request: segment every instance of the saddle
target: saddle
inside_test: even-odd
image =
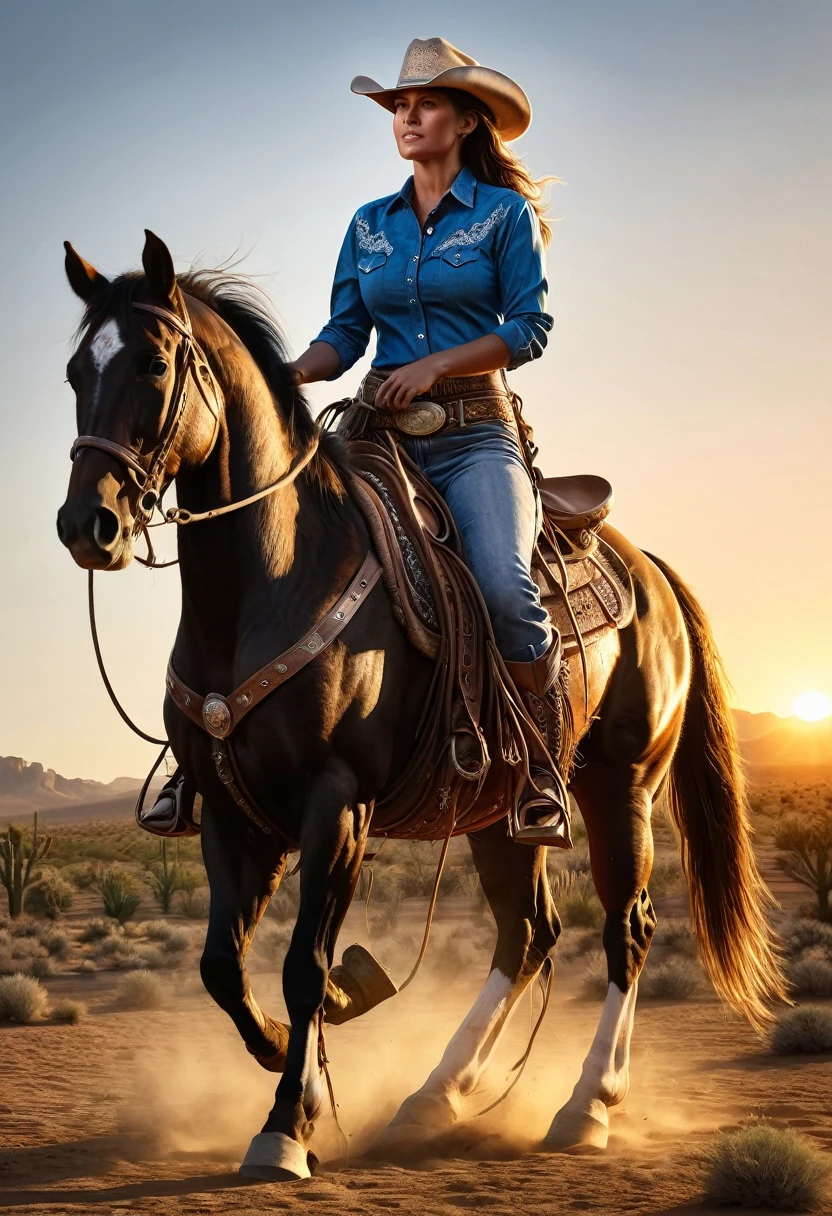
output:
[[[519,795],[529,771],[528,739],[539,732],[516,693],[495,644],[488,614],[477,584],[463,559],[460,539],[448,507],[388,430],[348,439],[353,473],[351,492],[370,532],[394,615],[414,646],[434,662],[433,679],[409,764],[374,804],[373,834],[430,838],[479,830],[502,817]],[[543,520],[532,571],[554,626],[560,630],[567,653],[579,652],[586,668],[585,647],[612,629],[624,627],[633,613],[633,593],[629,573],[618,556],[597,534],[612,505],[612,487],[599,476],[539,479]],[[560,763],[566,773],[571,763],[572,731],[563,730]],[[569,716],[568,698],[561,683],[562,711]]]

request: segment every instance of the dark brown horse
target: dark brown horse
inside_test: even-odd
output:
[[[228,692],[298,639],[333,606],[370,548],[366,527],[345,486],[348,455],[335,437],[322,436],[315,457],[294,476],[319,434],[285,367],[284,346],[273,323],[243,284],[218,274],[190,274],[177,281],[167,247],[148,233],[141,273],[107,281],[68,246],[66,268],[71,285],[86,305],[80,342],[68,365],[80,433],[104,441],[78,450],[58,524],[60,538],[80,566],[93,570],[121,570],[131,562],[136,524],[146,514],[147,470],[162,465],[166,485],[176,479],[179,506],[195,513],[238,502],[278,481],[281,487],[252,505],[179,531],[183,610],[172,655],[176,672],[193,690]],[[379,583],[336,641],[245,718],[235,737],[240,768],[255,799],[300,847],[300,909],[282,974],[290,1029],[260,1011],[249,986],[244,960],[257,924],[287,865],[287,843],[279,833],[264,834],[244,816],[216,775],[208,736],[166,700],[165,721],[177,760],[203,795],[202,846],[212,894],[201,972],[206,988],[233,1020],[250,1052],[281,1076],[274,1106],[248,1154],[245,1172],[275,1178],[307,1176],[307,1142],[325,1094],[319,1050],[322,1015],[351,1001],[330,977],[337,934],[354,893],[378,795],[405,766],[432,672],[430,663],[409,646]],[[740,766],[719,662],[704,613],[674,573],[606,527],[604,533],[632,572],[637,602],[633,622],[589,647],[589,716],[577,675],[570,698],[584,762],[570,785],[587,827],[594,881],[606,914],[603,934],[610,984],[598,1030],[571,1098],[555,1116],[544,1145],[559,1149],[606,1145],[609,1108],[625,1097],[637,982],[657,923],[647,888],[652,863],[651,809],[664,790],[679,830],[693,916],[705,964],[719,993],[758,1026],[767,1019],[767,1002],[784,991],[766,917],[766,898],[750,843]],[[545,850],[512,842],[503,821],[469,836],[472,854],[499,931],[492,967],[481,995],[422,1088],[404,1102],[394,1121],[400,1135],[434,1131],[461,1117],[517,1001],[556,945],[560,927],[546,877]],[[186,335],[153,308],[190,320],[200,356],[183,365]],[[169,422],[186,380],[190,390],[172,443]]]

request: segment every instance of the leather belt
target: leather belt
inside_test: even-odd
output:
[[[429,399],[416,399],[405,411],[391,411],[374,408],[376,394],[390,373],[370,370],[360,385],[357,400],[372,408],[367,421],[370,427],[395,429],[412,436],[430,435],[444,429],[469,425],[484,421],[498,420],[516,426],[513,398],[501,371],[474,376],[446,378],[433,385]]]

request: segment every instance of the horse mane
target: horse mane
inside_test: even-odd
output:
[[[288,367],[289,358],[285,340],[265,292],[243,275],[220,269],[196,269],[177,276],[180,290],[210,308],[234,331],[256,363],[270,390],[275,408],[287,427],[291,440],[301,452],[310,445],[318,434],[318,427],[304,394],[295,384]],[[132,307],[137,290],[146,280],[141,272],[129,272],[115,278],[87,304],[76,338],[93,325],[96,329],[106,318],[114,317],[126,327],[133,312]],[[350,473],[346,446],[337,435],[325,432],[320,435],[318,452],[305,470],[314,486],[341,499],[345,493],[344,479]]]

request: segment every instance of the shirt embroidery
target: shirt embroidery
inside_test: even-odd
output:
[[[476,223],[468,230],[458,229],[437,246],[433,252],[433,257],[452,247],[459,246],[469,246],[481,242],[495,226],[503,220],[509,212],[501,203],[485,220]]]
[[[377,253],[382,252],[388,255],[392,254],[394,248],[387,239],[383,230],[375,234],[370,233],[369,224],[359,215],[355,220],[358,246],[362,251],[369,253]]]

